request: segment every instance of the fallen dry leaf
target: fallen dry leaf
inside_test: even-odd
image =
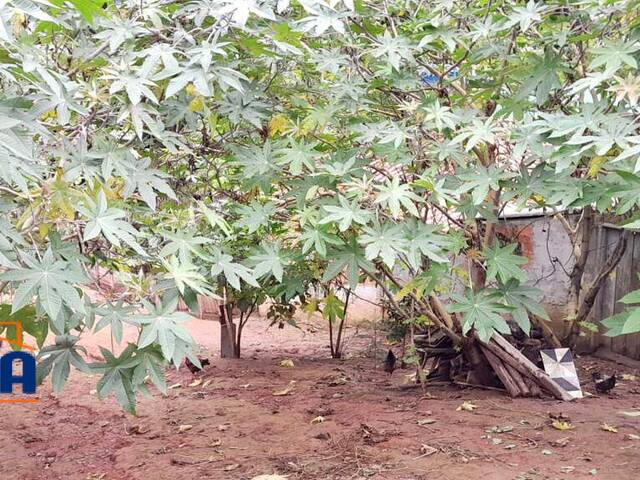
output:
[[[225,423],[225,424],[218,425],[217,429],[219,430],[217,431],[225,431],[229,429],[230,428],[230,424],[229,423]]]
[[[426,444],[422,444],[420,450],[420,451],[422,455],[420,456],[429,456],[437,452],[439,450],[438,449]]]
[[[260,475],[252,478],[251,480],[287,480],[287,477],[282,476],[274,474],[263,474],[265,475]]]
[[[318,416],[311,420],[311,424],[317,424],[325,422],[326,418],[322,416]]]
[[[136,425],[125,426],[125,431],[127,435],[142,434],[146,433],[149,430],[145,430],[141,425],[136,424]]]
[[[225,471],[231,471],[235,470],[240,467],[240,464],[231,464],[226,466],[222,469]]]
[[[294,368],[294,362],[290,359],[283,359],[279,364],[280,367],[290,368]]]
[[[617,427],[606,424],[608,423],[603,423],[600,427],[602,430],[607,431],[613,433],[618,433],[618,431]]]
[[[273,394],[275,396],[284,396],[289,395],[295,386],[296,382],[295,380],[291,380],[287,386],[283,389],[274,391]]]
[[[625,435],[625,440],[640,440],[640,435],[632,434],[629,434]]]
[[[617,413],[630,417],[640,417],[640,411],[621,411]]]
[[[178,428],[178,432],[181,433],[185,432],[192,429],[193,427],[193,425],[185,424],[184,425],[180,425]]]
[[[180,388],[183,386],[179,383],[175,384],[174,384],[168,387],[168,390],[177,389],[175,388]]]
[[[207,387],[212,381],[213,380],[207,380],[202,386],[203,389]]]
[[[570,441],[570,438],[568,437],[562,437],[562,438],[555,440],[552,442],[551,442],[553,446],[558,447],[564,447],[568,445]]]
[[[470,411],[470,412],[474,411],[477,407],[473,402],[469,401],[465,401],[458,407],[457,407],[456,411]]]
[[[222,445],[222,441],[221,439],[217,439],[213,441],[209,444],[209,447],[216,448],[214,447],[218,447]]]
[[[426,425],[432,424],[436,422],[436,420],[431,418],[424,418],[426,419],[421,419],[417,421],[417,424],[421,426]]]
[[[630,374],[622,374],[620,378],[625,381],[636,381],[638,380],[638,376]]]
[[[191,387],[195,387],[200,385],[204,382],[203,381],[202,379],[196,379],[187,386]]]
[[[571,430],[575,428],[573,424],[572,425],[569,421],[555,420],[554,420],[551,425],[551,426],[557,430],[563,431],[567,430]]]
[[[575,469],[575,467],[573,466],[562,466],[560,470],[564,473],[570,473],[574,471]]]

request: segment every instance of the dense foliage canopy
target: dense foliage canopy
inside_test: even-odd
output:
[[[179,297],[193,307],[196,295],[220,295],[250,304],[265,296],[282,305],[301,300],[309,311],[322,308],[322,299],[308,299],[309,285],[322,285],[334,317],[338,289],[349,290],[366,278],[378,283],[399,313],[441,326],[457,338],[473,329],[485,340],[496,330],[507,333],[506,312],[527,332],[531,315],[547,317],[525,279],[515,245],[496,240],[493,227],[506,206],[547,208],[551,212],[580,207],[629,216],[631,227],[640,201],[640,135],[638,129],[640,26],[637,1],[559,1],[269,0],[123,1],[105,0],[0,0],[0,193],[1,207],[0,257],[2,288],[12,295],[12,308],[1,311],[22,318],[27,332],[43,343],[48,331],[56,333],[55,343],[40,350],[40,374],[51,374],[56,392],[62,389],[72,367],[102,373],[97,389],[101,397],[114,393],[125,408],[134,410],[136,391],[146,390],[145,377],[164,391],[163,363],[181,364],[186,356],[197,363],[192,339],[182,324],[189,315],[175,310]],[[137,326],[140,338],[117,356],[104,349],[104,363],[87,365],[81,354],[82,333],[109,327],[115,344],[121,342],[123,323]],[[609,322],[617,334],[640,330],[640,310],[633,309]],[[98,278],[107,272],[115,273],[119,287],[105,291]],[[435,292],[448,299],[454,316],[427,299]],[[405,311],[404,297],[418,305],[419,313]]]

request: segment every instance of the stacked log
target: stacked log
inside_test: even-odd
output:
[[[538,397],[546,393],[565,401],[573,400],[571,395],[554,382],[549,376],[503,336],[495,332],[490,342],[483,342],[476,338],[480,346],[481,351],[500,383],[512,397]],[[421,355],[423,366],[431,362],[428,379],[447,380],[464,385],[469,385],[468,381],[457,379],[464,375],[464,367],[452,368],[453,362],[464,358],[460,350],[455,348],[447,336],[437,329],[414,337],[416,348]],[[498,385],[475,385],[479,387],[493,388]],[[449,362],[449,367],[442,367]]]

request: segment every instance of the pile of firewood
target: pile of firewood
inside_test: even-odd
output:
[[[563,400],[572,400],[571,396],[557,384],[540,368],[532,361],[534,357],[539,357],[539,350],[542,345],[541,340],[528,338],[519,340],[512,338],[517,347],[500,334],[495,333],[488,343],[478,341],[481,350],[496,375],[496,387],[501,386],[513,397],[536,397],[546,393]],[[428,380],[444,380],[466,385],[489,386],[469,380],[473,371],[470,367],[463,350],[455,346],[447,335],[436,329],[430,329],[424,333],[414,335],[414,344],[421,357],[422,368],[428,370]]]

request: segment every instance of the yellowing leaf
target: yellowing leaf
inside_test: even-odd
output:
[[[286,360],[282,360],[279,364],[279,366],[287,368],[292,368],[295,366],[293,361],[289,359],[284,359]]]
[[[284,389],[275,391],[273,393],[274,396],[284,396],[289,395],[295,386],[296,382],[295,380],[291,380],[288,385]]]
[[[603,156],[595,156],[589,163],[589,168],[587,173],[588,177],[593,178],[597,176],[601,169],[603,165],[607,162],[607,158]]]
[[[276,137],[279,133],[285,133],[289,124],[289,119],[285,115],[279,114],[272,117],[268,124],[268,132],[270,137],[272,138]]]
[[[202,379],[196,379],[187,386],[191,387],[195,387],[201,385],[203,381]]]
[[[552,427],[556,429],[561,431],[574,429],[575,427],[568,421],[564,421],[555,419],[552,423]]]
[[[195,96],[200,95],[199,94],[195,86],[191,83],[189,83],[185,88],[185,92],[190,96],[195,97]]]
[[[618,431],[617,427],[606,424],[608,423],[603,423],[600,427],[602,430],[607,431],[613,433],[618,433]]]
[[[474,411],[477,407],[473,402],[469,401],[465,401],[455,410],[458,411],[470,411],[470,412]]]
[[[311,420],[311,424],[317,424],[322,423],[326,420],[325,417],[321,416],[318,416]]]
[[[201,95],[197,95],[199,96],[194,97],[189,104],[188,109],[191,112],[199,112],[203,111],[205,107],[204,99]]]

